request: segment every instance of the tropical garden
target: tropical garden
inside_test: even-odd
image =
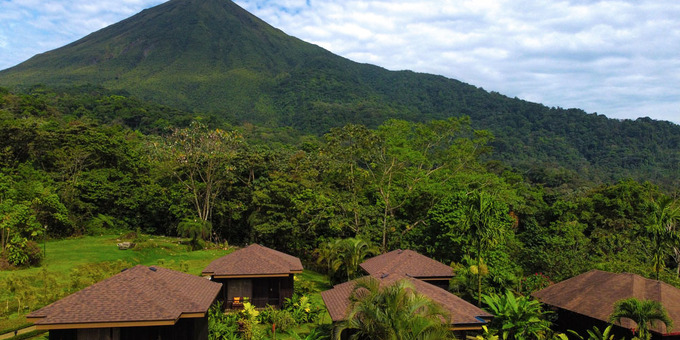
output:
[[[120,270],[114,260],[110,270],[87,278],[84,269],[63,278],[50,265],[50,243],[104,235],[126,235],[152,254],[168,248],[147,240],[168,236],[182,238],[179,258],[249,243],[258,243],[300,257],[307,268],[326,276],[327,286],[363,276],[358,264],[372,256],[396,249],[412,249],[453,267],[457,275],[450,284],[450,291],[511,321],[491,325],[481,338],[521,339],[571,336],[550,332],[550,315],[527,297],[536,290],[594,268],[616,272],[631,272],[680,286],[679,188],[621,177],[601,182],[557,166],[542,169],[514,168],[495,159],[492,144],[498,142],[490,132],[473,129],[469,117],[421,122],[389,120],[374,128],[351,123],[319,135],[310,135],[288,128],[229,123],[215,115],[183,112],[90,87],[71,92],[36,88],[26,94],[0,90],[0,241],[3,319],[16,317]],[[425,303],[407,285],[381,292],[366,281],[367,302],[358,299],[347,326],[362,335],[373,312],[363,307],[392,307],[406,301],[416,303],[417,319],[391,312],[381,322],[412,330],[408,336],[389,328],[373,329],[386,338],[437,338],[442,330],[433,322],[447,316]],[[268,325],[277,324],[279,335],[300,325],[324,323],[319,300],[308,296],[322,289],[318,287],[292,299],[284,311],[253,311],[231,316],[212,314],[222,333],[272,332]],[[29,277],[19,273],[41,271],[43,292],[21,293]],[[74,280],[70,288],[47,289],[52,279],[58,283]],[[647,337],[640,320],[639,337]],[[178,261],[170,265],[182,269]]]

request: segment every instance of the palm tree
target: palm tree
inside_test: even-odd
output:
[[[354,279],[359,271],[359,265],[370,255],[374,255],[379,252],[377,248],[372,246],[362,239],[356,238],[349,238],[342,241],[338,255],[334,265],[335,268],[344,267],[348,280]]]
[[[356,331],[349,337],[353,339],[404,340],[417,339],[448,339],[452,337],[446,326],[450,324],[448,315],[442,307],[426,297],[416,292],[411,283],[406,280],[402,280],[385,287],[380,287],[380,283],[376,278],[370,277],[358,280],[351,295],[351,309],[346,321],[338,326],[335,331],[335,338],[339,339],[343,330],[350,329]]]
[[[672,330],[673,323],[666,311],[660,302],[652,300],[639,300],[635,298],[630,298],[617,301],[614,306],[614,311],[609,317],[610,322],[620,323],[622,318],[627,318],[632,320],[637,324],[638,328],[637,333],[641,339],[651,339],[650,325],[654,326],[656,322],[660,321],[665,325],[668,331]]]
[[[211,235],[212,227],[211,222],[198,219],[193,219],[187,218],[178,224],[177,229],[178,233],[183,237],[191,237],[190,245],[193,250],[197,250],[203,248],[202,241]]]
[[[498,215],[502,214],[496,207],[490,195],[480,192],[470,194],[467,206],[465,224],[468,234],[471,236],[476,254],[477,265],[481,268],[483,251],[496,244],[501,235],[503,230],[501,222],[502,218]],[[478,306],[481,306],[482,292],[482,271],[478,270],[477,280],[478,278]]]
[[[653,247],[653,255],[652,262],[656,275],[656,279],[659,280],[659,275],[664,265],[666,259],[671,249],[675,250],[680,242],[680,237],[676,232],[675,227],[680,221],[680,204],[676,201],[670,198],[662,198],[658,203],[654,201],[654,210],[650,218],[650,223],[645,227],[646,236],[652,241]],[[679,266],[678,272],[680,272]]]
[[[341,239],[336,239],[321,243],[317,249],[314,251],[317,256],[317,264],[323,264],[324,268],[329,276],[333,277],[335,273],[338,269],[339,262],[336,261],[339,252],[341,247],[342,241]]]

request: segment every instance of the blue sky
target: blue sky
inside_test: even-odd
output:
[[[566,108],[574,107],[616,118],[650,117],[680,123],[680,0],[603,1],[589,0],[553,1],[537,0],[393,0],[324,0],[235,0],[237,4],[286,33],[315,44],[355,61],[375,64],[393,70],[411,70],[443,75],[510,96]],[[100,0],[93,2],[78,0],[0,0],[0,69],[11,67],[35,55],[61,46],[164,1],[154,0]]]

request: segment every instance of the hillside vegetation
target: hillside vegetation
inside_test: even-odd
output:
[[[663,190],[651,183],[629,179],[610,183],[594,183],[570,172],[519,172],[495,160],[489,132],[472,129],[470,119],[458,118],[417,123],[391,119],[375,129],[352,123],[321,136],[301,135],[293,129],[227,125],[208,114],[190,125],[181,113],[166,117],[162,107],[90,89],[77,95],[43,89],[31,95],[6,92],[0,98],[0,203],[3,259],[14,266],[38,264],[41,251],[33,241],[76,235],[98,235],[112,229],[126,229],[166,235],[193,234],[204,228],[208,240],[242,244],[257,242],[312,260],[314,249],[331,238],[360,237],[379,246],[383,251],[408,247],[448,263],[467,263],[472,255],[463,221],[468,197],[476,193],[488,194],[502,214],[506,233],[488,260],[491,270],[488,280],[498,286],[519,284],[523,276],[541,271],[558,280],[594,267],[652,275],[651,258],[662,258],[665,268],[675,271],[674,245],[646,238],[660,213],[677,206],[677,190]]]
[[[619,121],[573,109],[552,108],[495,93],[444,77],[407,71],[388,71],[377,66],[356,63],[333,54],[319,47],[289,36],[248,13],[229,0],[172,0],[94,33],[69,45],[37,56],[15,67],[0,72],[0,85],[28,91],[36,84],[55,86],[92,85],[104,87],[116,93],[163,105],[163,109],[147,115],[142,111],[134,113],[138,122],[125,122],[133,128],[148,126],[151,116],[173,121],[194,115],[210,116],[233,125],[248,123],[271,128],[291,127],[300,132],[321,135],[349,123],[375,128],[389,119],[423,122],[464,116],[471,117],[471,127],[491,131],[496,138],[488,144],[495,148],[493,158],[527,173],[531,179],[539,183],[585,180],[595,182],[610,182],[630,177],[639,180],[650,180],[666,188],[677,187],[680,158],[680,125],[644,119]],[[132,113],[111,103],[107,119],[114,120]]]

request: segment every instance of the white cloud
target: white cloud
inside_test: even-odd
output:
[[[676,90],[680,77],[680,58],[675,47],[680,46],[680,3],[675,0],[551,0],[467,0],[235,0],[245,9],[287,33],[359,62],[367,62],[395,70],[410,69],[416,71],[440,74],[505,94],[543,103],[549,106],[576,107],[614,117],[631,117],[638,114],[680,123],[680,90]],[[0,4],[0,68],[9,67],[37,53],[58,47],[158,3],[162,0],[102,0],[94,2],[75,0],[2,0]]]

